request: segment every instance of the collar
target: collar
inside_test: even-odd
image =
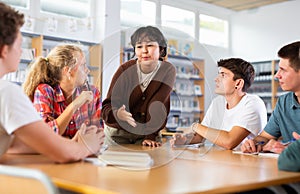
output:
[[[63,92],[60,86],[61,85],[57,85],[55,88],[56,98],[57,102],[62,102],[66,101],[66,99],[64,95],[63,96]],[[75,89],[72,95],[74,99],[76,97],[80,94],[80,92],[79,88],[75,88]]]
[[[300,109],[300,105],[297,100],[297,98],[295,94],[296,93],[292,93],[292,99],[291,108],[294,109]]]
[[[57,85],[56,85],[54,89],[55,89],[56,98],[57,102],[62,102],[66,100],[63,94],[63,92],[59,84]]]

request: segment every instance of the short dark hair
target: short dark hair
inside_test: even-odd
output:
[[[160,60],[163,60],[163,56],[164,58],[167,54],[167,41],[161,31],[156,27],[151,26],[147,26],[145,27],[141,27],[139,28],[132,34],[131,39],[131,45],[133,46],[134,52],[134,56],[135,54],[135,47],[136,43],[145,41],[146,40],[154,41],[158,43],[159,44],[160,52]]]
[[[0,3],[0,51],[1,51],[3,46],[5,45],[9,45],[9,46],[13,44],[16,38],[20,28],[24,23],[24,15],[15,10],[9,6],[1,2]]]
[[[278,51],[278,55],[279,57],[284,59],[288,59],[290,63],[290,66],[297,72],[299,71],[300,67],[300,41],[297,41],[284,46]]]
[[[244,80],[244,85],[242,89],[243,92],[247,92],[248,88],[250,88],[250,87],[254,80],[255,75],[255,71],[252,65],[248,62],[242,59],[238,58],[230,58],[228,59],[222,59],[219,61],[218,62],[218,67],[223,67],[231,71],[234,75],[233,80],[242,79]]]

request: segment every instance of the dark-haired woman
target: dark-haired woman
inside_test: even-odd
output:
[[[145,146],[157,147],[161,145],[157,138],[159,131],[165,127],[170,108],[170,96],[175,81],[176,73],[175,66],[163,60],[167,53],[167,44],[166,40],[161,32],[158,28],[151,26],[138,28],[131,37],[131,43],[134,49],[134,55],[137,58],[128,61],[121,65],[115,73],[112,79],[107,96],[102,105],[102,115],[105,125],[106,143],[111,144],[115,143],[122,144],[141,144]]]

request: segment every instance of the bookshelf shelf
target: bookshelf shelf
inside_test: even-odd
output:
[[[22,83],[25,78],[25,72],[27,65],[33,61],[37,56],[46,56],[49,51],[56,45],[63,42],[69,43],[73,43],[83,45],[87,58],[87,63],[90,70],[89,81],[95,85],[101,92],[102,86],[102,49],[99,43],[84,41],[72,39],[65,37],[59,37],[40,34],[24,31],[21,32],[25,39],[29,39],[27,45],[22,45],[23,49],[23,53],[21,57],[19,68],[13,75],[8,75],[5,79],[15,82]],[[25,68],[23,64],[26,64]]]
[[[265,103],[269,117],[275,107],[277,101],[277,97],[282,94],[281,90],[279,87],[278,81],[274,77],[276,73],[277,68],[279,61],[277,60],[270,60],[266,61],[259,61],[250,63],[254,66],[255,72],[255,78],[253,83],[248,92],[260,96]]]
[[[179,127],[189,127],[193,122],[202,120],[204,116],[204,59],[191,58],[183,56],[172,55],[168,55],[168,61],[172,63],[176,67],[177,73],[174,91],[171,96],[171,109],[168,122],[166,128],[167,131],[175,131]]]
[[[23,63],[28,64],[32,62],[32,60],[26,59],[22,59],[21,58],[20,63]]]

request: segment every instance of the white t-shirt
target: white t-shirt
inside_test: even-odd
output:
[[[267,113],[265,105],[263,101],[256,95],[250,94],[246,94],[241,100],[235,107],[231,109],[227,109],[227,103],[225,97],[220,95],[213,99],[213,100],[209,107],[201,124],[209,127],[226,131],[230,131],[234,126],[238,126],[247,129],[250,133],[243,141],[247,139],[256,137],[261,130],[263,129],[267,122]],[[235,148],[236,150],[243,142]]]
[[[14,131],[22,126],[41,120],[40,116],[38,114],[34,108],[30,100],[23,92],[20,86],[16,85],[5,80],[0,80],[0,156],[5,153],[9,146],[13,138],[12,134]]]

